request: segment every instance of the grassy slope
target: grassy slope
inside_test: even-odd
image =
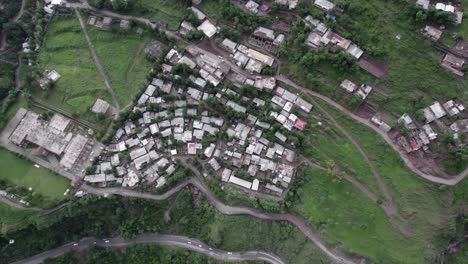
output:
[[[148,42],[148,38],[141,38],[140,35],[133,33],[126,34],[122,36],[111,32],[101,31],[94,28],[87,28],[96,52],[104,68],[114,90],[122,107],[134,99],[132,98],[141,90],[143,82],[150,68],[150,64],[145,59],[144,46],[140,47]]]
[[[16,209],[0,203],[0,234],[5,233],[13,228],[18,225],[21,225],[25,223],[30,223],[33,218],[40,213],[28,210],[22,210]]]
[[[17,185],[27,188],[32,187],[34,191],[39,193],[52,200],[61,200],[64,196],[63,194],[70,184],[68,180],[63,177],[59,176],[44,168],[35,168],[32,163],[27,160],[21,159],[4,149],[0,149],[0,166],[2,170],[0,173],[0,177]]]
[[[451,210],[446,205],[451,203],[451,191],[440,191],[434,186],[423,181],[406,169],[396,153],[387,146],[380,137],[369,129],[352,121],[323,103],[321,103],[361,145],[369,156],[386,183],[396,203],[400,213],[407,221],[401,225],[411,233],[407,239],[395,229],[386,218],[383,212],[347,182],[339,183],[333,183],[331,176],[313,169],[306,170],[306,177],[310,177],[311,181],[302,188],[302,197],[303,205],[298,205],[297,209],[301,212],[323,231],[327,240],[333,243],[338,241],[346,250],[367,256],[378,262],[415,263],[424,263],[431,259],[435,251],[430,250],[430,246],[439,249],[443,246],[435,237],[445,228],[449,233],[453,226],[453,221],[450,217]],[[319,145],[322,141],[315,141]]]
[[[38,58],[39,65],[43,69],[55,70],[62,75],[48,98],[43,91],[38,91],[38,95],[44,100],[63,109],[72,113],[84,113],[91,107],[97,96],[107,96],[107,92],[100,76],[94,64],[84,37],[80,29],[78,19],[74,17],[54,17],[50,23],[45,37],[43,46],[40,51]]]
[[[383,111],[388,111],[400,115],[404,112],[412,112],[416,110],[412,106],[411,99],[423,96],[426,102],[431,102],[432,98],[441,100],[456,97],[468,100],[467,81],[458,79],[445,71],[440,66],[441,55],[429,42],[418,35],[416,26],[412,25],[402,6],[392,1],[377,1],[353,0],[352,3],[360,3],[365,5],[369,8],[369,12],[364,12],[350,16],[354,23],[359,24],[366,30],[354,30],[346,29],[351,35],[351,39],[358,37],[364,41],[358,44],[364,47],[375,46],[384,48],[388,53],[381,58],[376,58],[387,63],[389,67],[389,76],[380,80],[374,80],[362,70],[354,75],[338,73],[332,68],[326,65],[321,66],[308,72],[300,71],[297,65],[286,63],[282,66],[283,71],[306,86],[332,97],[337,86],[343,78],[351,78],[359,83],[366,82],[377,88],[370,97],[371,102]],[[375,18],[366,16],[372,11],[379,15]],[[395,35],[400,35],[402,39],[396,40]]]
[[[306,147],[303,148],[303,155],[312,160],[319,162],[322,166],[326,166],[326,161],[331,160],[336,164],[338,170],[353,176],[360,182],[367,186],[371,192],[383,198],[383,194],[379,190],[376,180],[372,173],[369,166],[362,157],[357,148],[348,140],[331,124],[323,120],[321,126],[316,125],[314,121],[309,121],[309,126],[304,133],[307,137],[304,143]]]

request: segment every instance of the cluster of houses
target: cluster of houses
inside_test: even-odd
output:
[[[265,14],[269,11],[271,3],[273,2],[269,1],[255,1],[249,0],[247,1],[242,1],[246,3],[244,4],[243,4],[245,9],[251,13],[256,15],[260,15]],[[298,4],[299,0],[274,0],[273,4],[274,3],[280,4],[288,6],[289,11],[290,10],[295,9]]]
[[[347,79],[346,79],[341,82],[341,83],[339,87],[340,88],[346,91],[349,95],[358,96],[364,101],[372,91],[372,87],[366,84],[362,84],[361,86],[358,86],[353,82]]]
[[[274,54],[277,54],[281,45],[285,40],[285,35],[283,34],[276,34],[273,30],[263,27],[259,26],[261,27],[256,28],[249,38],[249,43],[264,50],[268,51]]]
[[[452,13],[455,15],[456,20],[456,24],[460,24],[462,23],[463,15],[463,10],[461,6],[459,5],[452,5],[451,3],[445,4],[447,3],[438,2],[434,4],[436,5],[431,5],[430,0],[417,0],[416,2],[416,6],[418,6],[424,9],[428,10],[429,8],[433,8],[436,10]]]
[[[452,73],[458,76],[463,77],[464,73],[462,69],[465,63],[465,59],[457,56],[451,53],[447,53],[443,58],[441,64],[442,67]],[[440,29],[433,26],[427,25],[422,29],[421,28],[421,33],[432,41],[437,42],[441,37],[443,33],[444,32]]]
[[[227,38],[222,41],[221,46],[228,51],[232,55],[230,55],[237,65],[251,73],[261,73],[263,67],[267,66],[272,67],[274,63],[274,58],[270,56],[260,52],[254,49],[246,47],[245,45],[239,44]]]
[[[298,117],[299,111],[310,112],[313,106],[298,96],[276,85],[276,81],[273,77],[256,79],[258,89],[264,94],[263,98],[242,96],[232,88],[207,89],[207,85],[217,87],[230,69],[220,58],[195,47],[188,47],[185,55],[173,49],[168,52],[160,74],[152,80],[138,100],[133,112],[137,117],[126,121],[123,127],[118,129],[112,141],[101,156],[95,169],[85,177],[85,181],[96,184],[104,184],[111,181],[128,188],[147,184],[157,188],[164,185],[178,169],[177,160],[187,158],[199,159],[202,164],[203,174],[218,176],[224,184],[233,185],[252,191],[277,195],[281,195],[290,183],[296,168],[294,146],[289,144],[288,136],[278,131],[268,139],[264,136],[273,126],[272,122],[278,122],[288,130],[303,130],[308,123]],[[204,104],[210,97],[233,111],[245,114],[245,119],[227,122],[220,113],[215,112]],[[173,73],[174,64],[184,64],[197,71],[197,76],[191,74],[188,78],[190,84],[186,87],[179,87],[174,80],[182,77]],[[108,111],[108,104],[98,99],[93,107],[93,111],[102,112]],[[264,111],[264,116],[270,116],[269,121],[259,117],[257,112],[250,112],[248,105],[254,105]],[[293,111],[293,106],[297,106],[297,111]],[[221,135],[228,135],[225,140]]]
[[[217,26],[211,22],[203,12],[197,8],[193,6],[189,8],[202,23],[197,27],[196,27],[189,22],[184,20],[181,24],[179,28],[179,34],[183,36],[185,36],[192,31],[193,31],[197,30],[202,32],[209,38],[210,38],[216,34],[219,30]]]
[[[230,71],[230,66],[222,59],[210,53],[196,47],[188,47],[187,50],[192,57],[180,54],[177,50],[171,49],[166,56],[165,59],[173,64],[182,64],[186,65],[191,69],[199,68],[200,77],[192,77],[192,81],[198,85],[199,87],[204,88],[207,83],[211,83],[216,88],[220,83]],[[163,70],[166,72],[170,72],[172,66],[165,64]]]
[[[461,114],[465,109],[461,103],[457,103],[453,100],[450,100],[443,104],[436,101],[431,105],[421,110],[423,112],[425,120],[425,124],[420,127],[415,123],[409,115],[404,114],[398,119],[398,123],[404,126],[408,130],[408,135],[399,137],[398,141],[400,144],[408,153],[416,151],[422,148],[426,151],[430,142],[436,139],[437,135],[430,125],[430,123],[446,116],[453,118]],[[468,132],[466,125],[468,124],[467,120],[457,120],[450,126],[455,138],[458,138],[459,133],[464,133]]]
[[[332,31],[332,30],[326,27],[320,20],[316,19],[309,15],[304,19],[307,25],[308,25],[313,29],[307,38],[305,44],[310,47],[315,49],[323,47],[329,44],[332,44],[338,47],[358,60],[360,59],[364,52],[361,48],[354,43]]]
[[[125,19],[121,19],[121,20],[116,22],[112,17],[101,16],[97,15],[90,15],[87,22],[88,24],[89,25],[101,30],[110,30],[113,24],[119,23],[118,24],[120,29],[124,30],[128,30],[132,27],[131,26],[130,20]],[[143,30],[144,29],[138,27],[137,32],[141,34]]]
[[[40,114],[20,108],[8,126],[13,129],[9,137],[9,141],[18,146],[35,146],[38,153],[50,154],[56,156],[59,160],[59,166],[67,171],[80,172],[84,167],[93,151],[96,144],[94,140],[80,134],[74,130],[74,126],[71,120],[64,116],[56,113],[48,120],[44,119]]]

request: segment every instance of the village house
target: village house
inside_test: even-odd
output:
[[[423,35],[424,35],[429,38],[433,41],[438,41],[440,38],[443,32],[441,30],[429,25],[426,25],[421,31]]]
[[[444,56],[441,66],[448,70],[452,73],[463,78],[464,74],[461,70],[465,62],[464,58],[460,58],[450,53],[448,53]]]
[[[333,9],[335,5],[331,2],[326,0],[315,0],[314,2],[314,6],[315,5],[320,8],[327,11]]]
[[[254,14],[257,14],[259,10],[259,4],[251,0],[250,0],[245,4],[245,8],[249,11]]]

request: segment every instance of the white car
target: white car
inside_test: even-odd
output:
[[[227,252],[228,255],[232,255],[234,253],[230,252]]]
[[[200,248],[204,247],[202,245],[198,245],[199,249]]]
[[[74,247],[78,246],[78,243],[73,243],[73,246],[76,246]]]

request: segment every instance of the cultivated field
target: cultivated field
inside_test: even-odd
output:
[[[109,98],[103,82],[96,68],[76,17],[60,17],[54,16],[48,27],[46,35],[38,57],[38,62],[42,70],[46,69],[55,70],[62,75],[51,92],[36,91],[39,98],[70,113],[83,114],[89,110],[98,96]]]
[[[98,30],[92,27],[88,27],[88,32],[94,47],[114,91],[118,97],[119,103],[122,107],[131,102],[136,94],[138,94],[143,87],[143,83],[150,69],[151,65],[146,59],[144,49],[148,41],[148,37],[143,37],[133,32],[119,34],[105,31]]]

